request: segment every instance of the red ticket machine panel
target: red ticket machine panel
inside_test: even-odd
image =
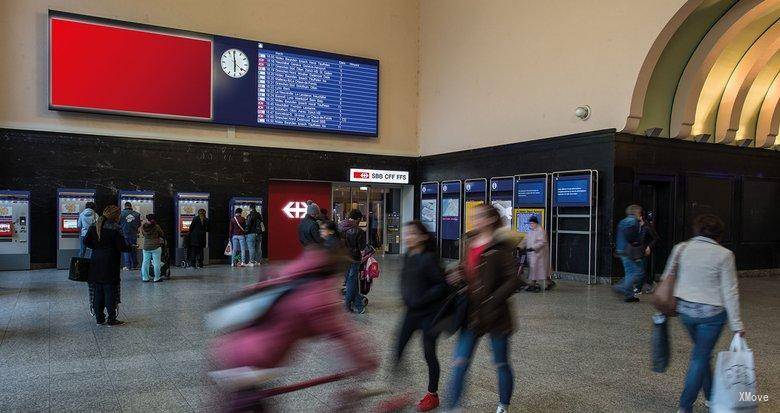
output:
[[[65,234],[66,233],[77,233],[80,231],[78,227],[78,217],[61,217],[61,233]]]

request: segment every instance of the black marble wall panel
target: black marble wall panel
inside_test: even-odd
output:
[[[673,180],[675,189],[675,215],[673,235],[674,241],[678,242],[690,235],[690,227],[696,211],[709,208],[720,214],[727,214],[722,218],[729,225],[727,240],[724,245],[735,252],[738,270],[780,268],[780,239],[768,232],[759,234],[745,233],[746,228],[773,228],[778,225],[777,210],[771,211],[766,205],[780,205],[780,200],[775,189],[780,178],[780,152],[763,149],[738,147],[716,144],[709,144],[623,134],[616,134],[615,169],[616,211],[638,197],[639,186],[638,182],[641,176],[666,176]],[[728,191],[719,188],[728,188],[729,193],[704,195],[706,191]],[[708,188],[713,182],[723,182],[723,185]],[[756,191],[756,187],[769,189]],[[750,200],[760,199],[761,203]]]
[[[600,172],[598,221],[599,243],[597,274],[603,276],[612,275],[612,254],[613,212],[614,196],[613,187],[614,129],[586,133],[444,154],[421,157],[419,167],[419,181],[439,181],[456,179],[485,178],[522,174],[584,169],[596,169]],[[561,257],[560,268],[577,269],[587,268],[587,241],[582,248],[580,240],[562,237],[560,250],[564,252]]]
[[[261,196],[267,200],[267,183],[270,179],[317,180],[341,182],[349,181],[349,167],[411,171],[415,180],[417,158],[344,153],[138,139],[0,129],[0,189],[31,190],[31,247],[33,264],[50,264],[56,262],[56,188],[96,188],[99,208],[116,203],[118,190],[152,190],[156,192],[155,210],[170,242],[173,238],[174,196],[176,192],[207,192],[211,194],[210,213],[212,220],[212,231],[209,236],[211,258],[221,259],[227,236],[229,198],[236,196]]]

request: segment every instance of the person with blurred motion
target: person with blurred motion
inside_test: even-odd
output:
[[[246,221],[242,214],[243,210],[240,208],[236,208],[233,216],[230,222],[229,229],[229,234],[231,238],[232,255],[231,260],[231,266],[235,266],[244,267],[247,258],[246,227]]]
[[[519,285],[512,253],[519,241],[517,232],[503,227],[499,212],[491,205],[483,204],[474,209],[471,221],[475,228],[465,235],[463,254],[458,272],[452,274],[449,278],[451,282],[465,282],[465,292],[467,300],[466,321],[460,332],[455,350],[447,403],[449,410],[460,409],[467,374],[476,347],[481,337],[488,334],[497,371],[499,400],[496,413],[504,413],[508,411],[514,385],[513,373],[509,361],[509,339],[514,329],[512,312],[508,301]]]
[[[247,232],[246,237],[249,259],[248,266],[252,266],[259,265],[262,260],[262,246],[261,248],[263,232],[265,232],[265,227],[262,219],[262,215],[258,212],[254,203],[249,205],[250,211],[246,220],[246,226]]]
[[[96,222],[97,216],[95,210],[95,203],[90,201],[86,203],[83,211],[79,214],[77,224],[79,231],[80,241],[79,243],[80,247],[78,257],[83,258],[90,258],[91,250],[84,245],[83,241],[90,227]]]
[[[526,290],[537,293],[541,292],[541,288],[538,284],[539,281],[546,281],[545,290],[549,290],[555,287],[556,283],[552,280],[549,262],[549,249],[546,232],[535,215],[532,215],[528,221],[531,229],[526,235],[524,242],[526,246],[529,268],[529,274],[528,278],[532,284]]]
[[[323,240],[323,247],[327,250],[333,253],[341,253],[342,245],[342,241],[338,235],[338,228],[336,224],[332,221],[325,221],[320,224],[320,235]]]
[[[197,216],[193,218],[189,231],[190,253],[188,257],[189,259],[190,268],[203,268],[204,258],[204,249],[207,244],[207,234],[210,230],[210,222],[206,215],[206,210],[202,208],[198,210]]]
[[[354,209],[349,212],[348,219],[342,221],[339,229],[342,235],[348,255],[351,261],[346,276],[345,304],[347,311],[362,314],[365,312],[363,297],[360,292],[359,283],[359,274],[362,258],[362,254],[367,246],[367,241],[366,232],[359,227],[359,222],[363,216],[359,209]]]
[[[677,268],[673,295],[677,298],[677,310],[681,322],[686,329],[693,343],[689,364],[679,402],[679,412],[688,413],[693,412],[693,405],[701,391],[707,404],[711,398],[712,377],[710,362],[713,349],[718,340],[724,325],[728,322],[731,331],[744,336],[745,330],[740,314],[740,306],[734,253],[719,244],[725,229],[724,223],[715,215],[707,214],[696,217],[693,224],[694,238],[674,246],[664,273],[664,278],[671,272],[673,267]]]
[[[320,209],[318,205],[312,201],[307,201],[306,215],[301,221],[298,227],[299,242],[305,247],[313,244],[321,245],[323,241],[320,235],[320,230],[318,220],[320,213]]]
[[[644,273],[644,279],[642,285],[636,288],[635,293],[641,293],[644,286],[644,292],[649,293],[653,290],[655,282],[651,258],[652,254],[655,250],[655,246],[660,238],[654,226],[652,211],[645,214],[641,215],[639,219],[640,227],[640,242],[644,253],[642,265]]]
[[[127,244],[118,224],[120,217],[120,209],[115,205],[108,205],[94,225],[90,227],[84,241],[85,245],[93,250],[88,275],[88,282],[93,285],[94,294],[92,303],[95,313],[97,325],[119,326],[125,322],[117,320],[117,306],[120,300],[119,294],[121,257],[121,253],[130,251],[131,247]],[[108,313],[107,320],[104,310]]]
[[[619,222],[616,233],[616,253],[622,263],[624,271],[624,277],[619,283],[613,286],[615,293],[622,295],[625,302],[629,303],[638,302],[639,300],[635,295],[635,287],[642,282],[644,272],[643,263],[644,251],[641,245],[639,217],[642,215],[642,208],[637,205],[631,205],[626,208],[626,217]]]
[[[291,284],[293,288],[278,298],[261,319],[245,328],[217,338],[211,350],[211,357],[218,369],[209,374],[222,389],[239,392],[244,389],[257,389],[273,370],[282,366],[299,343],[313,339],[330,339],[339,342],[342,350],[346,355],[350,374],[366,376],[378,368],[378,361],[372,349],[369,338],[362,335],[348,318],[344,316],[339,294],[333,287],[335,278],[340,270],[339,259],[322,247],[314,246],[305,249],[296,259],[281,269],[279,276],[250,287],[246,291],[258,290]]]
[[[399,330],[394,357],[395,366],[399,364],[406,346],[414,333],[419,330],[422,335],[423,352],[428,369],[428,383],[427,394],[417,403],[417,410],[422,412],[432,410],[439,406],[438,386],[440,375],[440,367],[436,352],[436,343],[438,335],[433,326],[435,316],[442,306],[449,289],[438,260],[434,239],[420,221],[411,221],[404,225],[403,236],[407,251],[404,257],[400,280],[400,290],[406,310]]]
[[[129,202],[125,202],[119,221],[122,235],[123,235],[127,244],[130,245],[130,251],[123,253],[124,265],[124,270],[132,270],[137,269],[138,264],[137,259],[137,252],[138,236],[141,225],[141,214],[133,210],[132,204]]]
[[[154,270],[154,283],[164,281],[161,277],[162,264],[161,260],[162,254],[162,249],[166,247],[165,244],[163,231],[157,222],[154,214],[147,214],[146,221],[142,226],[141,231],[144,237],[142,246],[143,254],[143,258],[141,266],[141,274],[143,282],[150,282],[149,268],[151,263]]]

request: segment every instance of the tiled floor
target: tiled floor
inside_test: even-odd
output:
[[[117,328],[97,327],[88,314],[86,285],[68,281],[65,271],[0,272],[0,411],[138,411],[213,411],[213,388],[202,373],[207,369],[203,354],[210,338],[201,325],[204,312],[227,295],[261,276],[261,269],[211,268],[195,271],[174,270],[174,280],[160,284],[141,283],[137,273],[125,273],[119,316],[129,324]],[[589,286],[565,281],[554,292],[541,294],[519,293],[513,298],[519,331],[512,337],[511,356],[516,376],[513,412],[675,412],[691,344],[675,319],[672,326],[673,360],[668,373],[658,374],[649,371],[650,306],[645,302],[631,305],[617,301],[606,286]],[[770,396],[761,406],[761,412],[780,412],[780,278],[741,279],[742,306],[750,345],[755,353],[759,393]],[[356,319],[360,326],[370,333],[383,357],[387,355],[400,311],[397,290],[397,258],[383,261],[383,274],[370,295],[369,313]],[[495,375],[487,345],[481,345],[471,370],[467,407],[469,411],[492,412],[496,403]],[[294,358],[290,382],[338,370],[338,362],[327,356],[328,344],[312,343],[304,345]],[[342,383],[305,390],[277,400],[275,406],[284,411],[325,411],[334,406],[331,396]],[[419,343],[408,349],[406,381],[421,395],[425,385],[425,369]],[[446,388],[454,339],[443,340],[438,350],[442,361],[442,390]],[[717,348],[724,349],[731,337],[725,332]]]

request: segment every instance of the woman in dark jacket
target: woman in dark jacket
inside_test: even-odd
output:
[[[117,320],[117,304],[119,300],[119,292],[121,260],[121,253],[130,251],[130,247],[126,242],[120,231],[119,223],[120,211],[116,205],[109,205],[104,209],[102,214],[90,228],[84,239],[84,244],[92,250],[88,279],[88,282],[94,286],[94,296],[92,305],[95,310],[96,324],[114,326],[124,324],[124,322]],[[107,309],[108,315],[108,321],[103,308]]]
[[[408,249],[405,256],[401,273],[401,291],[406,310],[399,332],[395,355],[395,364],[399,363],[405,348],[415,331],[421,330],[425,361],[428,368],[428,392],[417,405],[417,411],[429,411],[439,406],[438,387],[440,372],[440,367],[436,352],[437,334],[433,327],[433,321],[447,294],[448,287],[438,261],[433,239],[421,221],[411,221],[404,226],[403,238]]]
[[[481,205],[474,210],[473,215],[474,230],[467,237],[458,277],[452,277],[465,282],[468,305],[465,324],[461,331],[455,351],[452,376],[449,391],[448,407],[453,410],[459,408],[466,376],[474,350],[481,336],[489,333],[494,360],[498,375],[499,403],[496,413],[507,413],[513,389],[513,375],[508,359],[509,338],[513,330],[512,316],[508,300],[519,285],[519,279],[515,274],[512,252],[518,241],[513,235],[511,230],[502,229],[501,219],[497,210],[491,205]]]
[[[202,268],[204,259],[203,253],[207,243],[207,234],[210,230],[209,225],[210,225],[209,220],[206,216],[206,209],[199,209],[198,214],[193,220],[190,226],[189,232],[190,252],[189,258],[191,268]]]

